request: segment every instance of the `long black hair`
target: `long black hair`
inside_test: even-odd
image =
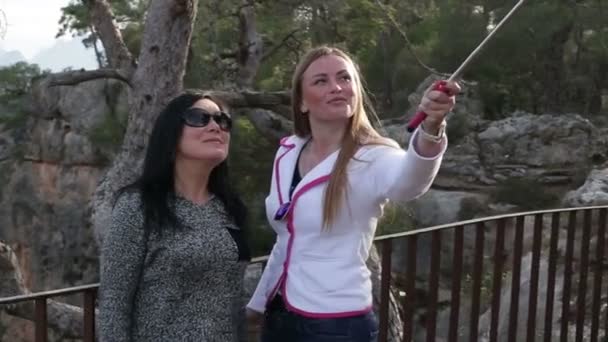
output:
[[[199,100],[206,98],[217,104],[222,111],[228,112],[226,105],[218,99],[198,91],[189,90],[184,92],[171,100],[158,116],[155,122],[147,145],[142,174],[132,183],[122,188],[117,192],[116,199],[123,193],[132,191],[140,193],[144,220],[144,228],[148,233],[154,231],[161,234],[167,226],[176,227],[182,227],[174,211],[175,195],[174,189],[175,183],[175,167],[176,153],[183,131],[182,113],[193,106]],[[229,170],[227,160],[224,160],[211,171],[208,182],[208,190],[222,201],[228,214],[239,228],[244,229],[246,225],[247,209],[238,195],[232,188],[229,179]]]

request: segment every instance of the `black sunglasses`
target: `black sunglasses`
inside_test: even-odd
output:
[[[224,112],[217,112],[217,114],[212,114],[200,108],[190,108],[182,114],[182,118],[187,126],[196,127],[204,127],[208,125],[211,119],[213,119],[223,131],[229,132],[232,127],[232,120],[228,114]]]

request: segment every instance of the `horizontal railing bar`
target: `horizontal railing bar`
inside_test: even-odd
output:
[[[8,297],[0,298],[0,305],[12,304],[25,301],[29,301],[34,300],[40,298],[45,298],[58,297],[76,294],[89,290],[97,290],[99,286],[99,283],[92,283],[94,284],[89,284],[66,288],[33,293]],[[267,260],[269,256],[262,256],[260,257],[252,258],[250,264],[261,263]]]
[[[453,223],[433,226],[400,233],[379,236],[374,239],[375,242],[405,237],[447,229],[473,224],[483,223],[505,219],[545,214],[572,212],[599,209],[608,209],[608,206],[589,206],[585,207],[580,207],[553,209],[534,211],[506,214],[457,222]],[[15,296],[10,297],[0,298],[0,305],[12,304],[25,301],[29,301],[42,298],[47,298],[63,296],[75,294],[89,290],[93,290],[98,289],[99,283],[90,284],[60,289]],[[253,258],[250,263],[252,264],[259,263],[265,263],[268,259],[270,255],[266,255]]]
[[[0,298],[0,305],[5,304],[11,304],[19,302],[32,300],[44,298],[56,297],[70,295],[75,294],[89,290],[93,290],[98,288],[99,284],[95,283],[96,284],[91,284],[78,286],[55,290],[40,292],[29,294],[14,296],[10,297]]]
[[[608,206],[589,206],[587,207],[579,207],[543,210],[506,214],[474,219],[439,225],[398,233],[379,236],[374,239],[376,241],[380,241],[388,239],[399,238],[425,233],[429,233],[438,230],[453,228],[460,226],[495,221],[501,219],[522,217],[523,216],[531,216],[541,214],[575,212],[587,210],[600,209],[608,208]]]

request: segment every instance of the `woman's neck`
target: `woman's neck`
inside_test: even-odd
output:
[[[346,132],[346,125],[344,122],[340,121],[330,123],[326,122],[320,123],[312,121],[310,122],[311,128],[311,133],[312,139],[309,144],[309,148],[313,155],[320,157],[324,157],[332,153],[341,148],[343,139]]]
[[[174,189],[177,194],[197,204],[204,204],[209,200],[210,196],[208,185],[209,177],[212,169],[208,166],[198,161],[177,158],[175,166],[175,180]]]

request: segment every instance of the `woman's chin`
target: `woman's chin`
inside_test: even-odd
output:
[[[219,164],[224,161],[227,157],[227,153],[224,151],[207,151],[204,153],[202,153],[194,157],[193,159],[195,159],[206,162],[206,163],[215,165]]]

